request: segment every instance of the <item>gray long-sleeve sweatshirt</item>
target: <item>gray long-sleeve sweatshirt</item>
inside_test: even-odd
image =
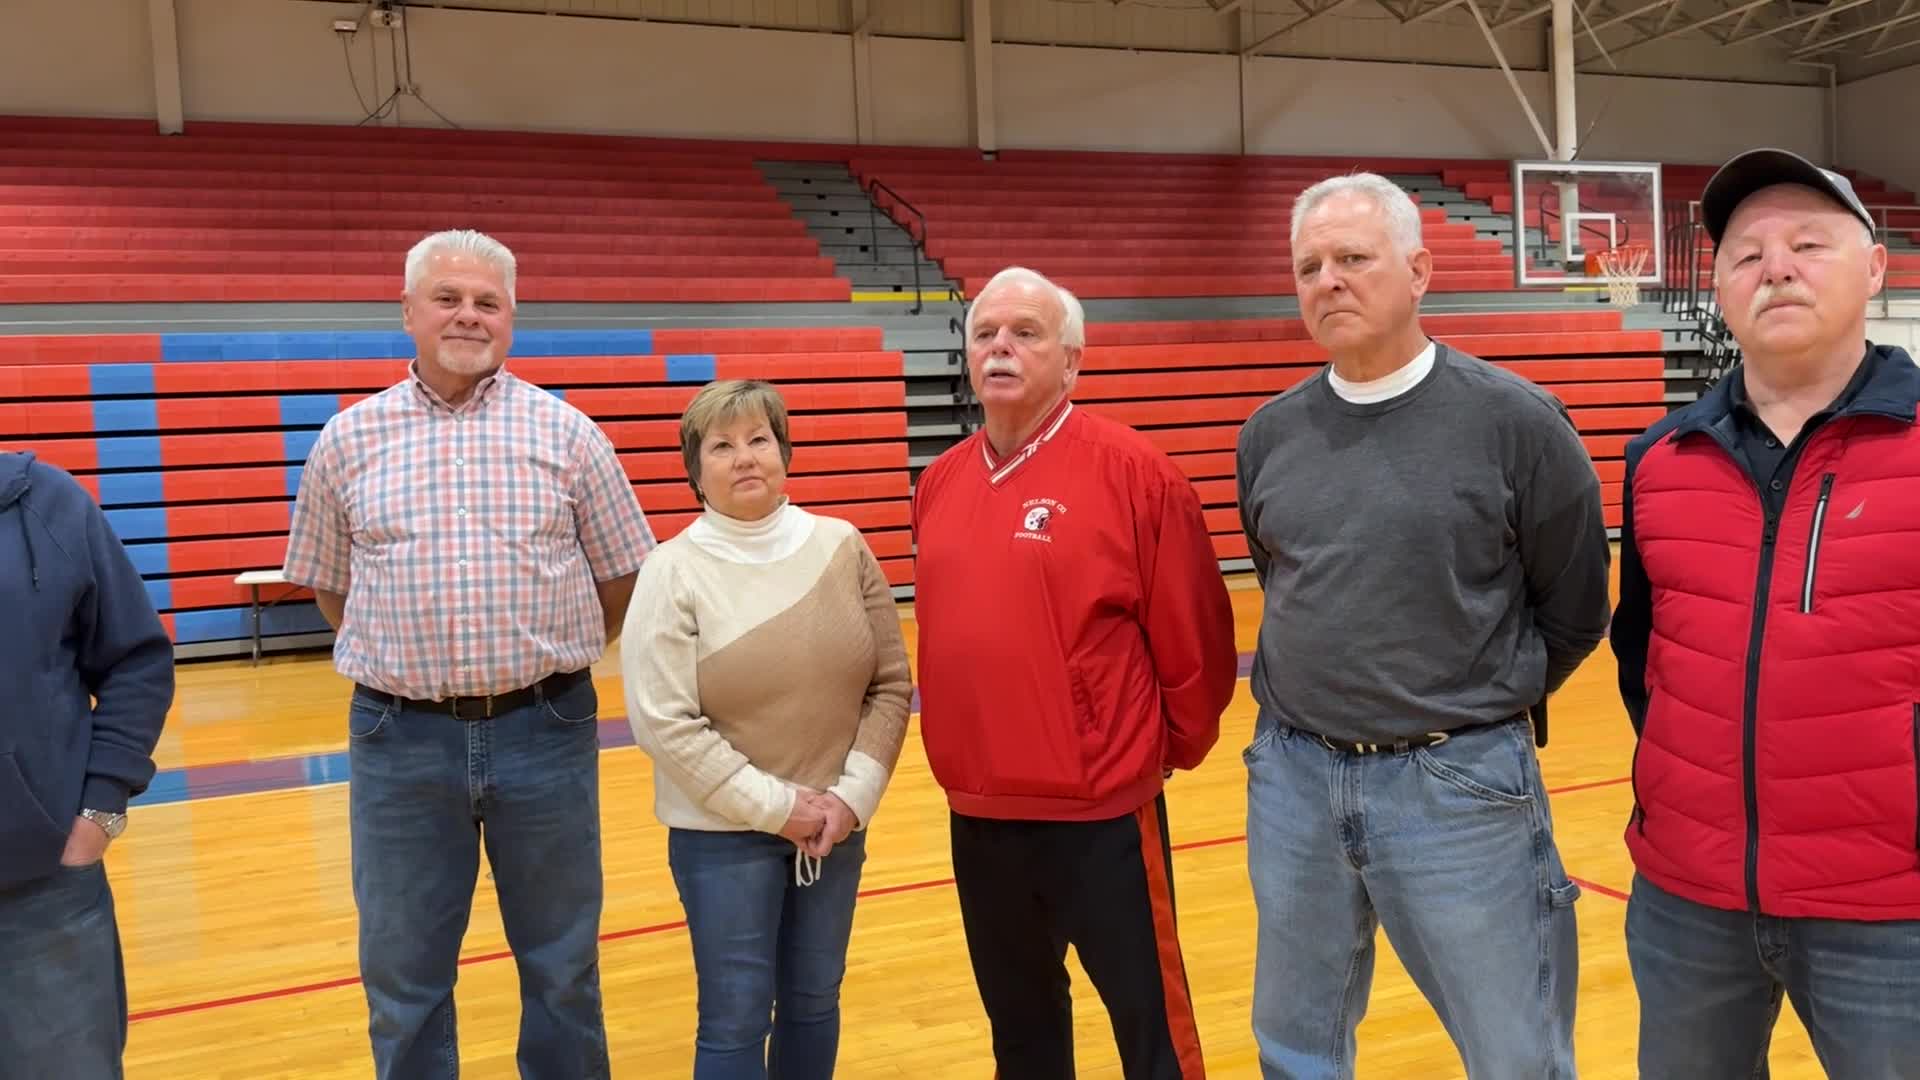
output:
[[[1563,405],[1541,387],[1492,365],[1439,344],[1432,369],[1418,384],[1388,401],[1355,404],[1336,395],[1324,370],[1258,408],[1238,436],[1237,471],[1240,514],[1265,599],[1251,686],[1264,720],[1348,741],[1376,742],[1507,719],[1541,705],[1598,645],[1609,623],[1609,550],[1596,471]]]

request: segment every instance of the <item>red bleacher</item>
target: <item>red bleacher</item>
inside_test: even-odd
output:
[[[72,472],[102,504],[142,572],[175,640],[186,644],[246,638],[249,591],[233,581],[238,572],[279,568],[284,557],[289,517],[304,456],[324,419],[405,377],[407,361],[398,359],[165,360],[158,335],[0,338],[0,448],[27,449]],[[677,420],[701,384],[709,378],[758,377],[778,383],[791,411],[794,449],[789,490],[798,503],[859,525],[892,584],[911,582],[907,425],[902,354],[882,349],[882,333],[874,328],[655,330],[653,355],[534,356],[513,359],[513,372],[561,396],[599,422],[612,440],[642,505],[662,540],[680,532],[701,510],[686,481]],[[273,608],[270,635],[322,630],[305,592]]]
[[[1313,374],[1326,360],[1298,318],[1200,322],[1156,322],[1092,325],[1075,400],[1090,410],[1139,428],[1179,462],[1200,492],[1218,554],[1225,560],[1247,556],[1237,514],[1233,454],[1240,424],[1265,400]],[[1665,415],[1664,356],[1660,332],[1623,330],[1619,311],[1604,309],[1588,312],[1436,314],[1423,317],[1423,326],[1435,339],[1504,367],[1543,386],[1565,403],[1601,478],[1607,526],[1619,526],[1625,443]]]
[[[1334,172],[1366,167],[1395,171],[1439,171],[1434,161],[1331,161],[1308,158],[1225,158],[1177,155],[1007,153],[995,161],[857,156],[848,165],[858,178],[883,181],[875,201],[899,223],[917,229],[917,220],[901,200],[925,216],[928,254],[972,296],[999,267],[1015,263],[1039,269],[1084,298],[1288,294],[1294,291],[1290,259],[1290,211],[1297,194]],[[1435,252],[1434,291],[1511,290],[1513,266],[1496,239],[1480,239],[1471,224],[1447,222],[1444,210],[1422,209],[1424,231]]]
[[[741,146],[501,133],[407,133],[297,126],[198,125],[188,137],[164,137],[123,126],[8,118],[0,127],[0,302],[393,300],[399,255],[419,236],[452,223],[493,232],[523,257],[522,301],[833,301],[850,299],[851,288]]]

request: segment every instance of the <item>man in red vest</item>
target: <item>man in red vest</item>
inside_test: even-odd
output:
[[[1705,188],[1700,209],[1715,247],[1717,296],[1744,360],[1696,402],[1670,415],[1628,446],[1621,548],[1621,594],[1610,633],[1625,704],[1638,736],[1633,772],[1635,806],[1625,835],[1637,869],[1625,934],[1641,1009],[1639,1073],[1650,1080],[1764,1077],[1770,1036],[1784,994],[1804,1021],[1828,1076],[1882,1080],[1920,1079],[1920,425],[1920,371],[1906,352],[1866,341],[1866,302],[1882,288],[1888,253],[1874,238],[1872,217],[1846,179],[1783,150],[1754,150],[1727,162]]]

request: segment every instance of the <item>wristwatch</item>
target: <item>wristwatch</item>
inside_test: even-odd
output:
[[[79,815],[96,824],[104,830],[110,841],[118,838],[125,830],[127,819],[125,813],[114,813],[82,808]]]

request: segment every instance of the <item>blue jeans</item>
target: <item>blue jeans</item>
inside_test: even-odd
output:
[[[453,986],[484,844],[507,940],[517,964],[520,985],[519,1072],[524,1080],[578,1080],[610,1074],[599,985],[598,938],[603,892],[599,834],[597,695],[589,679],[562,693],[488,719],[466,720],[383,702],[357,690],[350,711],[350,820],[354,893],[360,920],[360,964],[369,1008],[372,1051],[379,1080],[453,1080],[459,1072]]]
[[[839,995],[865,856],[865,831],[853,831],[820,862],[818,879],[805,886],[796,884],[795,844],[766,832],[669,830],[669,863],[687,918],[697,982],[698,1016],[692,1080],[826,1080],[833,1076],[840,1033]]]
[[[1637,876],[1628,906],[1626,931],[1629,960],[1640,1003],[1639,1075],[1647,1080],[1765,1080],[1771,1034],[1785,996],[1791,999],[1827,1075],[1832,1080],[1920,1080],[1920,921],[1859,922],[1804,918],[1779,918],[1711,908],[1676,896]]]
[[[1529,728],[1523,720],[1471,730],[1435,747],[1366,755],[1348,754],[1263,716],[1243,757],[1248,770],[1248,860],[1259,919],[1252,1023],[1263,1074],[1269,1080],[1329,1080],[1354,1076],[1357,1026],[1366,1011],[1374,969],[1376,929],[1381,927],[1414,982],[1437,1013],[1475,1080],[1571,1080],[1578,949],[1574,903],[1580,892],[1561,867]]]
[[[49,876],[0,892],[0,1076],[59,1077],[63,1080],[120,1080],[127,1033],[127,993],[113,900],[103,864],[84,867],[62,867]]]

